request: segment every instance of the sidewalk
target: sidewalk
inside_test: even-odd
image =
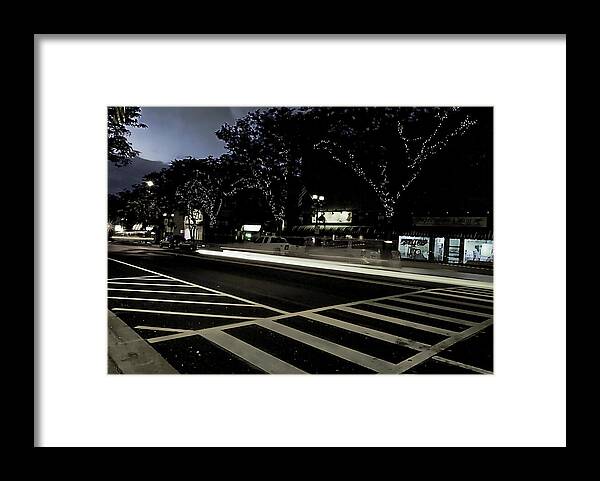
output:
[[[109,310],[108,315],[108,374],[176,374],[178,373],[168,362],[131,328],[125,324],[122,320]]]

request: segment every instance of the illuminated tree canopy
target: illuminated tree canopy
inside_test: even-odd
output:
[[[462,136],[477,122],[458,108],[356,108],[312,109],[311,114],[317,117],[326,117],[327,131],[322,133],[322,138],[315,142],[314,148],[325,152],[339,163],[348,167],[375,193],[383,209],[386,218],[391,219],[396,211],[397,203],[403,194],[419,176],[425,163],[444,148],[453,137]]]

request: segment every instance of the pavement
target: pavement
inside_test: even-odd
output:
[[[149,347],[164,360],[164,372],[216,374],[293,374],[298,373],[333,374],[401,373],[414,374],[493,374],[493,277],[466,273],[457,278],[404,271],[391,275],[390,270],[348,265],[299,265],[290,263],[290,258],[266,255],[259,259],[171,252],[155,247],[108,244],[108,307],[135,336],[130,345]],[[114,371],[122,367],[108,365]]]
[[[109,374],[172,374],[177,372],[158,352],[150,347],[148,343],[116,315],[108,310],[108,370]]]

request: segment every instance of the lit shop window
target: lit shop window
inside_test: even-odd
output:
[[[399,236],[399,246],[398,248],[401,259],[422,260],[428,260],[429,256],[429,237],[419,237]]]
[[[460,255],[460,239],[449,239],[448,259],[448,263],[455,264],[459,263]]]
[[[464,244],[464,263],[471,262],[493,262],[493,240],[479,240],[465,239]]]
[[[443,262],[444,256],[444,245],[445,239],[442,237],[437,237],[439,238],[435,238],[434,251],[434,260],[438,262]]]

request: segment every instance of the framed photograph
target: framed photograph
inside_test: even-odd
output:
[[[539,226],[552,225],[551,239],[565,239],[566,36],[288,36],[39,36],[34,37],[37,188],[39,192],[36,267],[41,285],[35,322],[36,376],[35,446],[565,446],[565,265]],[[124,430],[106,422],[115,408],[123,418]]]

